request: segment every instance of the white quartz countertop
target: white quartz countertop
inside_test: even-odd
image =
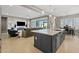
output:
[[[54,35],[59,33],[60,32],[64,31],[64,29],[56,30],[46,29],[43,29],[39,30],[34,30],[31,32],[37,33],[49,35]]]

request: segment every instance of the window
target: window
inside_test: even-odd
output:
[[[63,26],[68,25],[74,28],[76,29],[74,30],[79,30],[79,18],[64,18],[66,19],[61,19],[60,26],[61,27],[65,27]]]
[[[31,20],[31,27],[34,28],[47,28],[48,20],[47,16],[46,18],[40,18]]]
[[[31,20],[31,26],[32,28],[36,28],[36,20]]]

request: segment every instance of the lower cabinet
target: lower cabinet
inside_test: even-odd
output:
[[[48,53],[52,52],[51,49],[51,36],[40,34],[35,34],[34,39],[34,46],[44,52]]]
[[[56,50],[59,48],[65,38],[65,33],[64,32],[60,32],[60,33],[56,35]]]
[[[64,32],[61,32],[57,34],[52,36],[43,34],[35,33],[34,40],[34,46],[40,50],[46,53],[55,53],[63,41],[64,40],[64,36],[65,36]]]

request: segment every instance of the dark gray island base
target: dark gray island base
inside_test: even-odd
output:
[[[34,39],[34,46],[43,52],[48,53],[55,53],[63,41],[65,37],[64,31],[63,30],[61,31],[56,31],[42,30],[37,30],[39,31],[34,31],[35,34]]]

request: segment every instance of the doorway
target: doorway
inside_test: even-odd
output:
[[[7,17],[1,17],[1,33],[7,33]]]

